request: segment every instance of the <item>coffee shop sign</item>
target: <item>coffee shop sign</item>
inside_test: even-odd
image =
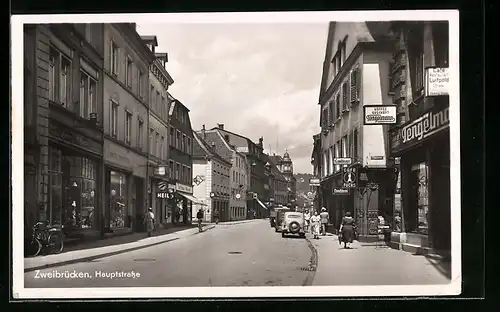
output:
[[[449,68],[427,68],[426,71],[426,87],[425,85],[426,96],[435,96],[448,95],[450,78],[449,75]]]

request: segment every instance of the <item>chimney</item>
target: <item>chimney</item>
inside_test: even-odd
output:
[[[205,142],[206,138],[206,131],[205,126],[203,123],[201,132],[202,134],[202,138]]]
[[[224,124],[217,124],[219,129],[222,130],[224,130]]]
[[[260,137],[259,140],[259,146],[262,147],[263,147],[263,137]]]

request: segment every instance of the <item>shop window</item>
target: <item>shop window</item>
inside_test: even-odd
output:
[[[111,194],[110,192],[109,223],[109,227],[113,229],[114,228],[124,228],[127,215],[127,200],[128,196],[127,183],[127,176],[122,173],[114,171],[110,171],[110,186]]]
[[[48,169],[49,177],[49,201],[48,210],[46,214],[46,219],[52,224],[62,224],[63,191],[62,176],[62,154],[61,150],[51,147],[49,150],[49,171]],[[24,191],[29,192],[29,189]]]
[[[416,226],[415,231],[422,234],[428,234],[428,168],[426,163],[421,163],[412,166],[411,171],[411,178],[410,182],[411,190],[411,198],[415,199],[414,202],[416,202],[416,220]]]

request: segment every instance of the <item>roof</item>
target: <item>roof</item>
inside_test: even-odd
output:
[[[196,143],[194,144],[193,149],[193,158],[198,158],[207,157],[207,156],[215,158],[224,163],[232,167],[232,163],[228,161],[215,152],[194,130],[193,132],[193,139],[194,137]]]
[[[157,45],[158,46],[157,36],[153,35],[144,35],[146,36],[141,36],[141,39],[146,42],[152,42],[156,48]]]
[[[176,98],[172,97],[172,101],[171,106],[169,113],[169,116],[172,116],[174,111],[174,109],[177,104],[181,106],[187,110],[187,112],[190,112],[189,108],[186,107],[181,101]]]

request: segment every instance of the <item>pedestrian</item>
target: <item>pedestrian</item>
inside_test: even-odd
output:
[[[306,232],[309,231],[310,218],[311,218],[309,211],[306,210],[304,214],[305,226],[305,230]]]
[[[321,220],[319,215],[318,215],[317,211],[315,211],[313,216],[310,218],[311,226],[313,228],[311,228],[313,236],[315,239],[319,239],[320,229],[320,224]]]
[[[325,207],[324,206],[321,210],[320,216],[321,220],[321,231],[323,236],[325,236],[326,235],[329,218],[329,216],[328,212],[327,212]]]
[[[214,219],[214,221],[217,225],[219,222],[219,216],[220,218],[219,210],[217,209],[215,209],[213,217]]]
[[[347,211],[342,221],[341,226],[339,230],[341,236],[341,240],[344,244],[344,248],[348,249],[351,248],[350,245],[353,242],[355,234],[354,232],[355,230],[355,222],[353,218],[351,217],[351,213]]]
[[[144,218],[144,224],[145,222],[148,237],[151,237],[152,235],[152,231],[154,230],[155,226],[155,216],[153,212],[151,207],[149,207],[147,212]]]

